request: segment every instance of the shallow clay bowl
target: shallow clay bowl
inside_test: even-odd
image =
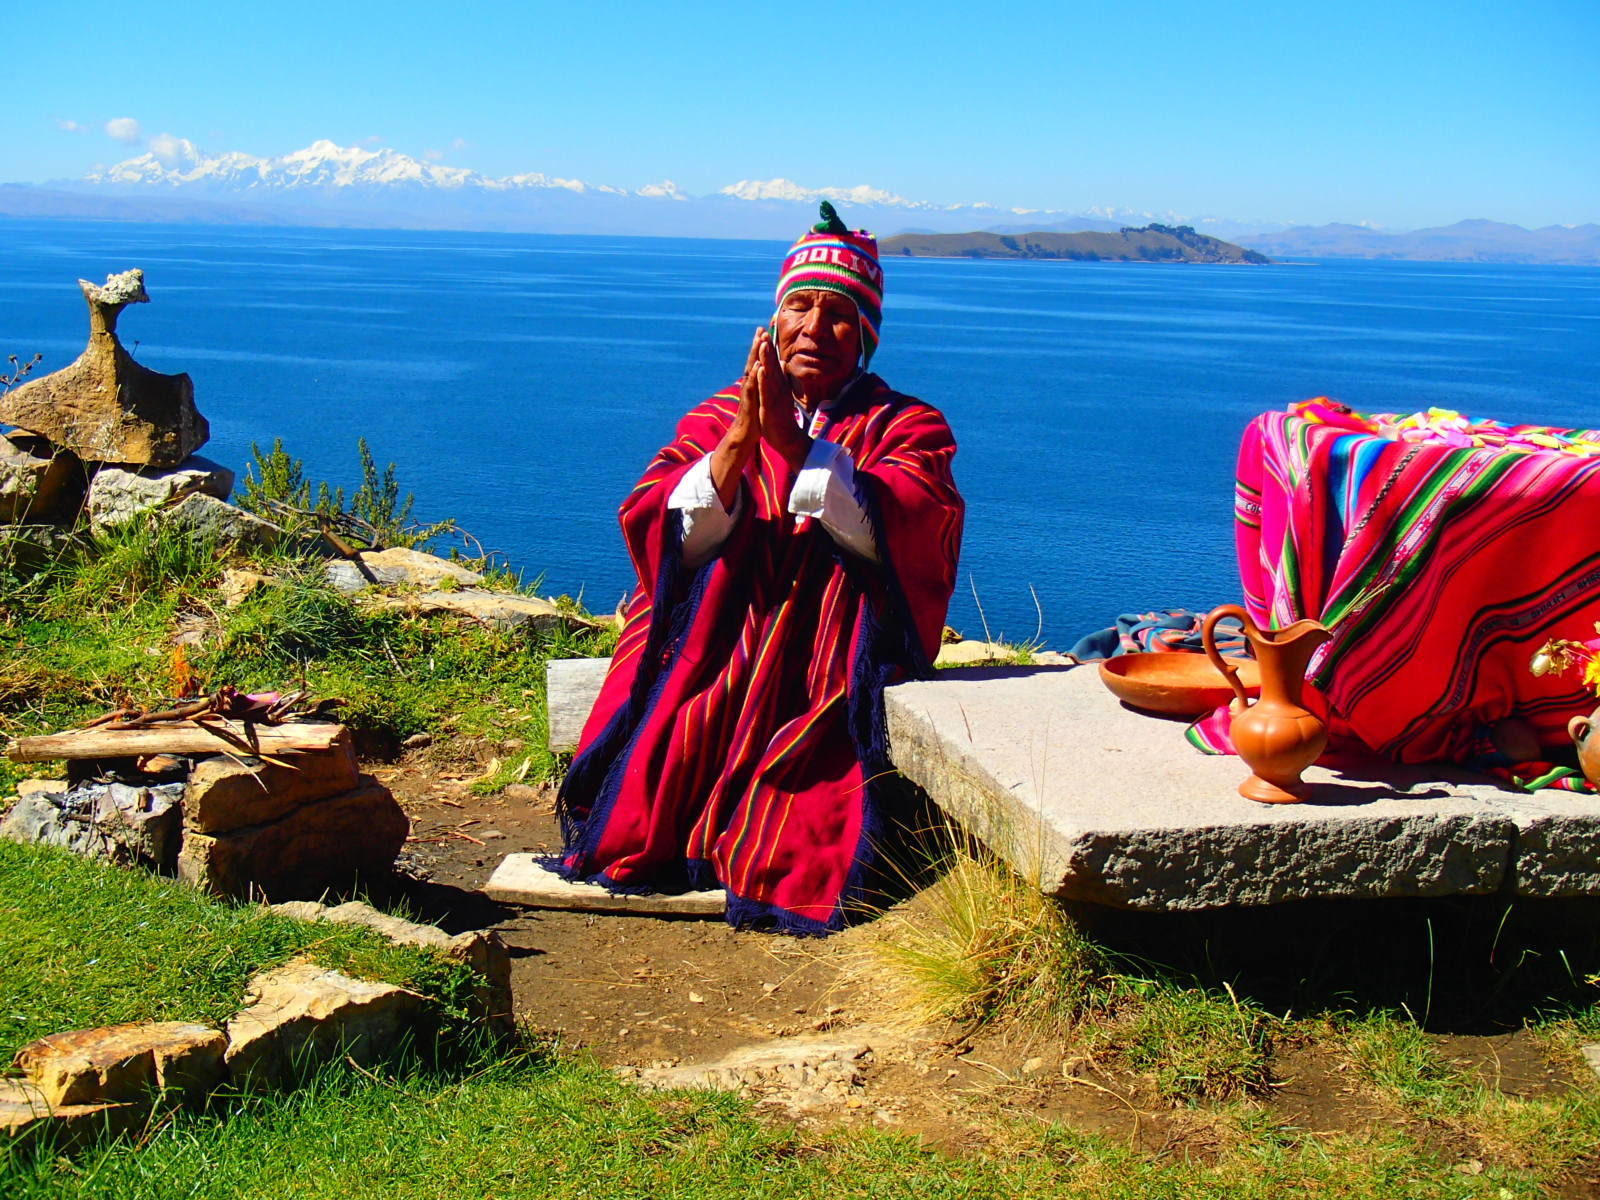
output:
[[[1110,691],[1129,706],[1173,716],[1197,717],[1231,701],[1235,694],[1226,679],[1203,654],[1188,652],[1142,652],[1126,654],[1102,661],[1099,665],[1100,677]],[[1259,665],[1254,659],[1236,659],[1241,681],[1252,695],[1259,693]]]

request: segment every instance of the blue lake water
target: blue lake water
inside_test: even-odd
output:
[[[753,327],[765,320],[782,244],[729,241],[0,221],[0,355],[45,353],[41,371],[66,364],[86,341],[85,308],[73,280],[143,266],[154,303],[125,311],[118,332],[150,368],[190,374],[213,437],[203,453],[242,471],[252,444],[280,437],[313,476],[352,486],[357,477],[356,438],[366,436],[380,464],[393,460],[422,520],[452,517],[553,593],[581,594],[597,610],[610,607],[631,581],[615,526],[614,508],[685,409],[738,375]],[[950,621],[967,633],[1064,642],[1130,608],[1236,600],[1230,509],[1235,446],[1251,415],[1328,393],[1362,410],[1412,410],[1433,404],[1510,421],[1600,426],[1600,269],[1339,261],[1245,267],[889,259],[883,342],[874,366],[893,386],[939,405],[958,434],[957,475],[969,505],[960,581]]]

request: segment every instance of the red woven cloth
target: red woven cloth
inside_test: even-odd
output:
[[[787,513],[793,470],[766,446],[744,476],[744,511],[718,557],[692,575],[679,567],[678,515],[667,508],[667,497],[690,466],[716,446],[737,412],[739,387],[733,385],[690,412],[621,508],[621,526],[639,578],[609,674],[587,724],[560,799],[568,841],[559,866],[565,874],[622,889],[674,890],[720,884],[729,891],[729,921],[813,934],[841,927],[847,908],[865,895],[883,818],[880,776],[890,772],[882,726],[882,687],[926,667],[937,648],[954,579],[964,509],[950,472],[956,445],[940,413],[866,375],[827,415],[817,433],[850,452],[883,560],[875,565],[842,551],[817,521]]]
[[[1335,638],[1313,658],[1308,677],[1330,702],[1332,733],[1399,761],[1464,760],[1481,725],[1514,715],[1532,722],[1545,746],[1566,744],[1566,720],[1595,706],[1573,675],[1533,677],[1530,656],[1549,637],[1591,637],[1600,601],[1600,459],[1548,450],[1521,451],[1405,442],[1365,432],[1357,415],[1320,419],[1313,405],[1254,418],[1240,445],[1236,506],[1237,549],[1246,608],[1262,627],[1281,627],[1306,616],[1332,626]]]

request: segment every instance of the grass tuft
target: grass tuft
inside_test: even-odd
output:
[[[950,858],[947,870],[909,906],[886,915],[882,934],[871,943],[871,954],[898,978],[902,1006],[914,1020],[948,1020],[975,1025],[1011,1021],[1040,1025],[1070,1024],[1107,1002],[1104,959],[1059,906],[993,859],[959,848]]]

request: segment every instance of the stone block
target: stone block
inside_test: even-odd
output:
[[[1182,910],[1275,903],[1306,898],[1426,896],[1494,892],[1504,884],[1518,831],[1513,806],[1519,799],[1483,777],[1446,767],[1385,766],[1367,776],[1313,767],[1306,774],[1312,798],[1298,805],[1263,805],[1241,798],[1235,789],[1248,773],[1239,758],[1201,755],[1184,740],[1185,723],[1139,714],[1118,704],[1091,669],[1009,668],[942,671],[938,679],[897,685],[885,693],[892,759],[936,804],[1047,894],[1133,909]]]
[[[94,474],[88,486],[86,509],[92,529],[102,529],[119,525],[142,513],[162,508],[190,494],[203,494],[225,502],[231,494],[235,476],[231,469],[197,455],[192,455],[174,468],[101,466]]]
[[[246,1006],[228,1022],[225,1061],[230,1078],[239,1087],[260,1089],[289,1083],[318,1062],[347,1054],[360,1063],[371,1063],[390,1053],[409,1030],[424,998],[396,985],[355,979],[302,958],[252,979],[246,998]]]
[[[352,561],[334,558],[324,565],[325,574],[334,587],[341,591],[352,592],[373,586],[399,586],[426,590],[437,589],[446,581],[466,588],[484,582],[482,575],[460,565],[414,549],[394,547],[379,551],[361,551],[357,556],[372,578],[368,578]]]
[[[182,1022],[126,1024],[54,1034],[23,1047],[16,1053],[13,1065],[27,1076],[50,1107],[139,1101],[152,1092],[170,1089],[191,1100],[205,1096],[220,1082],[223,1074],[222,1058],[227,1042],[222,1032],[204,1025]]]
[[[275,821],[216,834],[186,831],[177,866],[178,877],[220,896],[277,900],[316,898],[326,891],[389,873],[409,831],[409,821],[388,790],[365,776],[361,787],[300,806]]]
[[[595,884],[568,881],[546,868],[531,853],[514,853],[507,856],[492,874],[484,889],[485,895],[494,900],[526,907],[579,910],[641,915],[721,917],[726,909],[726,893],[720,889],[681,893],[618,894]]]
[[[548,748],[553,751],[570,751],[576,748],[584,725],[597,699],[611,662],[610,658],[552,660],[547,664],[546,677]]]
[[[184,818],[187,828],[209,835],[272,822],[309,803],[354,789],[359,785],[360,773],[350,733],[342,729],[328,751],[306,751],[272,755],[286,766],[249,757],[219,755],[197,759],[190,773],[184,793]]]
[[[16,1079],[0,1079],[0,1146],[21,1146],[36,1140],[48,1138],[52,1149],[65,1153],[97,1138],[114,1136],[130,1131],[146,1118],[147,1105],[133,1103],[93,1104],[52,1107],[33,1083]]]
[[[83,499],[85,482],[82,464],[74,454],[57,450],[45,439],[19,431],[11,434],[0,434],[0,523],[18,523],[68,517],[76,512]]]

